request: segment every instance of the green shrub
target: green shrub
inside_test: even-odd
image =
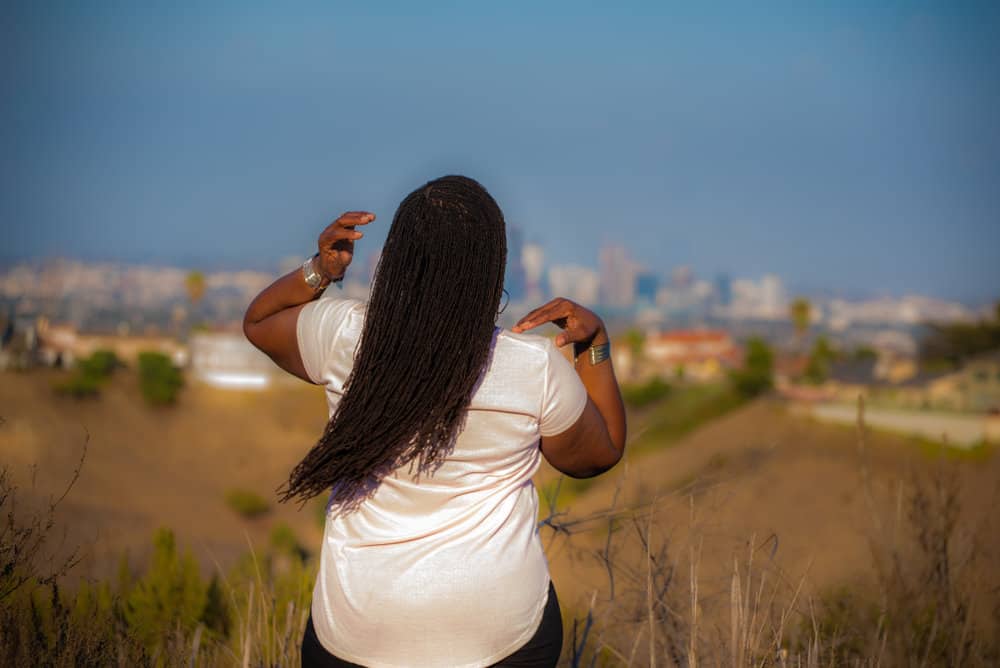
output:
[[[169,357],[163,353],[155,352],[143,352],[138,355],[140,391],[147,402],[155,406],[172,404],[176,402],[177,396],[184,383],[181,371],[173,365]]]
[[[631,407],[638,408],[648,405],[668,395],[672,387],[659,377],[655,377],[643,385],[628,385],[622,386],[622,395],[625,403]]]
[[[98,350],[88,357],[79,360],[73,373],[68,379],[53,386],[56,393],[78,399],[98,397],[101,386],[121,364],[114,352],[107,350]]]
[[[270,510],[270,505],[264,498],[252,491],[241,489],[233,489],[228,492],[226,496],[226,504],[236,513],[247,519],[253,519],[269,512]]]
[[[76,399],[93,398],[97,397],[100,393],[100,379],[77,372],[70,376],[67,380],[53,385],[53,389],[57,394],[71,397]]]
[[[747,341],[747,354],[745,363],[743,368],[730,374],[730,379],[734,387],[743,397],[750,398],[764,393],[771,389],[773,383],[772,379],[773,369],[773,352],[766,342],[758,337],[753,337]]]
[[[98,350],[88,357],[83,359],[78,363],[77,368],[85,375],[100,379],[104,379],[110,377],[116,369],[122,366],[122,364],[114,352],[109,350]]]
[[[148,572],[123,597],[124,601],[123,614],[129,626],[146,647],[153,651],[159,646],[165,630],[176,629],[184,633],[191,633],[200,622],[207,603],[207,589],[200,576],[198,565],[190,554],[178,555],[173,531],[166,529],[159,529],[154,536],[154,550]]]

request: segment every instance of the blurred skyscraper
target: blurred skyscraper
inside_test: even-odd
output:
[[[671,279],[672,286],[676,288],[683,289],[689,288],[693,280],[693,272],[690,266],[684,265],[673,268]]]
[[[522,263],[523,243],[523,236],[520,227],[513,225],[508,225],[508,265],[506,269],[505,286],[512,302],[522,302],[525,297],[525,271]]]
[[[647,306],[655,304],[660,283],[659,277],[655,274],[647,270],[640,270],[636,276],[636,297],[639,302]]]
[[[549,289],[551,297],[564,297],[587,306],[592,306],[598,304],[600,280],[597,272],[588,268],[575,265],[558,265],[550,268],[548,272]]]
[[[718,274],[715,280],[715,291],[718,305],[727,306],[732,302],[732,287],[730,277],[726,274]]]
[[[544,265],[544,249],[538,244],[527,243],[522,246],[521,260],[525,278],[525,299],[530,303],[541,303],[545,297],[543,287]]]
[[[783,283],[779,277],[775,275],[765,275],[761,281],[761,288],[762,306],[764,313],[771,317],[778,318],[786,316],[786,296]]]
[[[623,246],[603,246],[600,251],[599,261],[601,290],[600,295],[601,303],[608,306],[625,308],[630,306],[634,303],[637,267],[628,256],[627,251]]]

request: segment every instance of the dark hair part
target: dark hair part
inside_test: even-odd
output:
[[[342,399],[318,442],[291,473],[288,481],[279,491],[282,502],[297,497],[303,502],[332,488],[331,505],[348,511],[373,493],[384,476],[406,463],[416,467],[417,473],[432,473],[451,451],[473,393],[488,361],[503,284],[506,255],[505,223],[499,206],[479,183],[463,176],[446,176],[424,184],[404,199],[397,210],[378,264],[358,350]]]

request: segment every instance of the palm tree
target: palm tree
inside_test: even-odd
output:
[[[206,287],[205,276],[201,271],[196,270],[189,272],[185,280],[185,286],[191,303],[196,306],[201,300],[204,295]]]
[[[193,270],[186,275],[185,282],[185,286],[191,305],[191,314],[189,318],[189,329],[193,329],[198,326],[195,322],[196,313],[199,305],[206,291],[206,281],[203,272],[197,270]]]
[[[792,301],[790,308],[790,317],[794,326],[796,335],[796,340],[800,349],[801,344],[810,325],[812,308],[809,300],[803,297],[798,297]]]

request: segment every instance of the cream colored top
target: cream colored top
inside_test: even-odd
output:
[[[357,511],[347,514],[328,513],[312,607],[313,621],[319,640],[327,650],[345,660],[368,666],[488,666],[522,647],[538,628],[547,599],[549,573],[537,530],[538,496],[531,480],[540,463],[539,436],[560,434],[574,424],[587,404],[586,390],[571,365],[548,338],[497,330],[487,371],[472,398],[465,425],[450,456],[432,476],[414,480],[405,467],[390,475]],[[297,325],[299,350],[309,378],[325,387],[331,417],[350,372],[365,313],[365,303],[326,296],[302,308]]]

